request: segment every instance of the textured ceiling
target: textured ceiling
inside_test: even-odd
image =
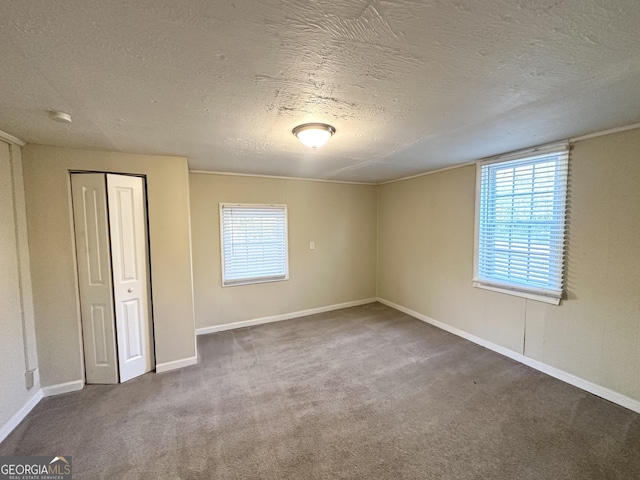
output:
[[[0,21],[0,129],[31,143],[132,152],[188,156],[191,169],[373,182],[384,181],[514,150],[640,121],[640,3],[636,0],[604,1],[594,0],[430,0],[260,0],[253,1],[81,0],[3,0]],[[331,123],[338,131],[328,144],[315,152],[302,146],[290,132],[295,125],[312,121]],[[66,125],[50,121],[46,110],[59,109],[72,114],[73,124]]]

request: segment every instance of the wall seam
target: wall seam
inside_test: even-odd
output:
[[[381,186],[377,184],[376,189],[376,297],[379,296],[380,268],[380,192]]]
[[[21,328],[23,344],[23,350],[25,373],[30,370],[29,359],[29,351],[26,327],[26,323],[24,303],[24,287],[22,275],[24,267],[24,260],[20,250],[20,238],[18,220],[18,214],[16,194],[16,174],[15,157],[12,146],[13,145],[7,144],[9,152],[9,164],[11,176],[12,200],[12,207],[14,219],[14,234],[16,249],[16,257],[18,273],[18,287],[20,307],[20,312]]]

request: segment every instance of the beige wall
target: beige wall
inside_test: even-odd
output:
[[[196,324],[199,328],[288,313],[376,297],[376,186],[238,176],[191,173],[190,178]],[[288,210],[290,280],[286,281],[222,288],[220,262],[219,203],[264,203],[287,204]],[[309,250],[309,241],[315,241],[316,250]]]
[[[46,386],[84,379],[70,199],[70,170],[88,170],[147,175],[147,186],[156,363],[160,364],[192,357],[195,353],[190,245],[188,168],[186,158],[124,154],[29,145],[24,148],[24,172],[32,272],[35,316],[42,384]]]
[[[0,402],[0,429],[40,390],[35,373],[36,384],[30,389],[26,389],[25,372],[37,369],[37,363],[30,275],[29,270],[29,261],[20,148],[0,141],[0,332],[0,356],[2,363],[0,370],[1,397]]]
[[[473,266],[475,167],[469,166],[382,186],[379,193],[379,296],[407,308],[640,401],[640,243],[640,129],[630,131],[581,141],[575,144],[570,157],[570,188],[567,269],[567,299],[557,306],[473,288],[471,284]]]
[[[42,382],[45,386],[83,379],[70,204],[69,169],[145,174],[148,181],[149,211],[157,363],[163,363],[195,356],[192,294],[197,329],[371,298],[377,294],[382,298],[635,399],[640,399],[640,208],[640,129],[577,142],[571,152],[570,214],[567,263],[567,297],[559,307],[472,287],[475,180],[475,167],[467,166],[379,187],[307,181],[193,173],[189,175],[185,158],[134,155],[37,146],[24,147],[24,170],[37,338]],[[3,362],[10,367],[2,369],[3,401],[0,410],[0,425],[30,398],[24,386],[24,370],[37,367],[28,265],[19,150],[15,149],[13,169],[2,163],[2,224],[11,226],[0,237],[0,261],[4,275],[0,289]],[[288,204],[290,281],[221,288],[218,204],[222,202]],[[24,321],[20,316],[16,279],[23,285]],[[189,218],[193,237],[193,291],[191,284]],[[316,242],[316,250],[309,250],[309,241]]]

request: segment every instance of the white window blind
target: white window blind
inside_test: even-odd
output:
[[[528,293],[556,300],[550,302],[557,304],[562,296],[566,198],[568,167],[568,146],[535,151],[521,158],[485,162],[480,164],[479,193],[477,217],[477,238],[474,279],[475,285]]]
[[[288,277],[287,205],[268,205],[220,204],[221,229],[222,273],[224,286],[284,280]]]

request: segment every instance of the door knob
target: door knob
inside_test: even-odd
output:
[[[134,292],[133,291],[132,287],[131,289],[130,287],[127,291],[130,293]]]

